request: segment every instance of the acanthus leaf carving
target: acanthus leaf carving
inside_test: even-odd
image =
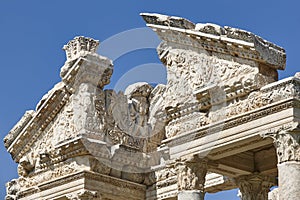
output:
[[[271,137],[273,140],[276,149],[278,161],[278,163],[283,163],[289,161],[300,161],[300,126],[298,122],[293,122],[273,129],[268,130],[262,133],[261,134],[262,137]]]
[[[241,176],[235,179],[235,181],[237,184],[241,193],[240,195],[241,199],[242,200],[263,200],[268,199],[268,193],[270,190],[270,188],[276,184],[275,179],[270,177],[255,173],[250,175]]]
[[[207,172],[207,159],[204,158],[202,159],[197,156],[192,156],[188,158],[182,158],[178,160],[175,164],[176,174],[177,172],[178,189],[179,191],[184,190],[199,190],[203,192],[204,192],[205,177]]]

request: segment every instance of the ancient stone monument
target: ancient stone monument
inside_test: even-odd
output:
[[[103,89],[109,83],[113,68],[112,61],[96,53],[99,42],[93,39],[84,37],[76,37],[64,46],[67,59],[60,73],[62,81],[57,84],[43,97],[34,110],[27,111],[21,119],[4,139],[5,146],[18,165],[19,178],[7,183],[7,200],[19,199],[64,200],[68,199],[137,200],[173,199],[184,200],[204,199],[205,193],[216,192],[239,187],[242,200],[267,200],[270,187],[279,186],[276,192],[269,195],[271,199],[290,200],[300,199],[300,75],[278,81],[278,70],[284,70],[286,61],[285,50],[249,32],[231,27],[223,27],[213,24],[195,24],[183,18],[146,13],[142,15],[148,26],[154,30],[163,42],[157,47],[158,56],[167,69],[167,84],[154,86],[146,83],[137,83],[128,87],[124,93]]]

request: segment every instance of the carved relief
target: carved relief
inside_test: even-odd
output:
[[[281,163],[289,161],[300,161],[300,133],[295,133],[286,131],[282,131],[282,132],[271,134],[268,135],[274,139],[274,144],[276,148],[278,160],[278,163]]]
[[[184,43],[165,41],[157,48],[161,59],[167,67],[168,73],[168,82],[166,86],[160,85],[154,88],[148,83],[139,83],[129,86],[124,93],[117,93],[111,90],[102,90],[109,83],[112,72],[111,61],[95,54],[99,42],[90,38],[77,37],[64,46],[67,56],[67,62],[61,70],[61,74],[64,84],[60,84],[59,90],[64,90],[68,94],[61,107],[51,103],[60,108],[54,112],[48,112],[51,118],[38,119],[30,124],[32,132],[40,132],[26,150],[18,149],[15,154],[23,154],[19,160],[18,171],[20,178],[11,182],[7,187],[7,199],[17,199],[17,191],[23,191],[42,183],[85,170],[91,170],[90,174],[102,176],[100,181],[106,179],[121,187],[120,192],[135,192],[128,187],[130,181],[148,186],[156,182],[156,190],[177,183],[179,191],[186,190],[199,190],[204,192],[205,177],[207,172],[207,160],[194,156],[178,159],[174,165],[168,166],[153,173],[130,173],[134,171],[138,171],[153,159],[153,163],[158,164],[161,154],[157,153],[155,158],[148,158],[149,154],[141,153],[155,151],[165,137],[170,138],[180,134],[189,132],[222,120],[217,116],[220,112],[225,113],[226,117],[236,116],[290,97],[300,98],[299,80],[261,88],[267,84],[276,80],[275,69],[264,69],[259,60],[263,57],[270,63],[281,63],[285,54],[282,50],[256,37],[251,33],[241,30],[209,24],[194,24],[181,19],[169,18],[161,21],[162,25],[167,25],[180,28],[184,26],[195,31],[227,38],[226,48],[207,37],[207,41],[202,41],[206,36],[199,36],[199,43],[187,47],[188,42],[193,38],[182,33],[176,38],[185,37]],[[300,150],[299,145],[300,138],[299,134],[281,131],[267,135],[274,138],[280,163],[291,160],[299,161]],[[101,156],[107,153],[108,157],[112,154],[117,164],[121,163],[121,169],[113,169],[120,174],[116,177],[128,180],[121,183],[110,177],[113,173],[111,168],[100,161],[87,155],[87,151],[82,152],[83,147],[75,149],[69,141],[77,136],[81,136],[90,139],[86,144],[99,140],[97,144],[91,144],[89,153],[98,151]],[[266,198],[265,193],[270,184],[265,178],[258,177],[254,180],[250,177],[239,177],[238,182],[243,194],[243,199],[254,199],[253,190],[260,199]],[[20,132],[31,120],[34,113],[30,113],[5,139],[6,147],[10,146]],[[98,192],[85,190],[67,195],[67,199],[101,199]],[[50,97],[56,102],[62,99],[54,99],[61,94],[51,92],[37,105],[37,110],[45,109],[56,110],[50,104],[45,104]],[[236,117],[236,121],[223,123],[225,128],[232,127],[252,120],[256,117],[248,115],[247,119]],[[267,49],[278,52],[277,58],[272,59],[269,52],[263,54]],[[126,145],[126,165],[123,165],[121,156],[124,156],[121,151]],[[207,131],[205,130],[194,135],[185,134],[189,137],[203,137]],[[141,157],[136,156],[131,158],[132,152],[139,152]],[[247,42],[257,44],[255,48],[250,48]],[[84,161],[80,162],[76,159],[85,157]],[[234,40],[239,40],[241,46],[232,46],[239,43]],[[139,189],[145,186],[133,185]],[[210,109],[216,105],[222,105],[214,109]],[[106,150],[100,153],[100,147]],[[46,112],[40,112],[41,117]],[[249,55],[254,57],[245,59]],[[175,145],[177,141],[170,141]],[[110,148],[114,144],[116,149]],[[136,163],[140,167],[133,167]]]
[[[52,144],[55,145],[60,143],[68,139],[74,138],[77,135],[75,135],[77,132],[76,127],[74,123],[74,112],[71,101],[70,103],[69,103],[65,106],[59,115],[56,123],[54,126],[54,135]]]
[[[207,160],[194,156],[195,157],[185,158],[187,159],[182,159],[176,162],[175,167],[177,175],[178,185],[178,189],[179,191],[184,190],[199,190],[203,192],[204,190],[205,178],[207,171]]]
[[[272,77],[270,79],[270,74],[265,75],[260,73],[258,64],[252,61],[247,61],[238,58],[233,61],[232,59],[221,54],[217,54],[211,57],[208,52],[199,50],[199,52],[185,49],[183,46],[176,46],[175,44],[169,45],[164,41],[158,48],[158,50],[162,60],[167,67],[168,75],[168,83],[166,87],[166,92],[164,96],[165,104],[174,107],[178,104],[183,104],[195,102],[195,97],[193,97],[193,93],[197,90],[214,85],[218,85],[223,88],[234,86],[238,81],[244,89],[248,92],[259,88],[271,82],[275,81],[276,78]]]
[[[80,170],[81,166],[76,163],[76,161],[75,161],[70,160],[65,162],[57,164],[56,166],[49,169],[44,170],[37,173],[32,174],[28,176],[24,177],[23,176],[18,179],[18,182],[21,189],[23,190],[30,187],[35,186],[38,184],[57,178],[70,174],[79,170]]]
[[[111,168],[104,163],[100,161],[99,160],[94,158],[90,158],[89,160],[90,164],[90,170],[95,172],[107,175],[110,174]]]
[[[66,51],[66,54],[67,60],[73,60],[79,57],[80,55],[81,57],[83,53],[95,53],[99,45],[100,44],[98,40],[95,40],[91,38],[80,36],[78,36],[71,40],[62,48]]]
[[[252,174],[254,175],[242,176],[235,179],[235,180],[240,190],[241,194],[240,193],[241,200],[263,200],[268,199],[268,191],[269,193],[271,187],[275,185],[275,178],[273,179],[269,177],[257,174]]]
[[[25,156],[24,157],[20,159],[18,167],[18,172],[19,176],[23,176],[25,177],[29,175],[29,173],[33,172],[33,171],[35,167],[35,162],[34,158],[35,159],[33,154],[32,153],[29,157],[29,155]]]
[[[196,130],[196,129],[206,125],[210,123],[210,119],[208,118],[207,113],[200,112],[196,112],[194,113],[193,113],[172,121],[166,126],[166,137],[169,138],[185,132]]]
[[[134,147],[138,149],[143,149],[144,143],[146,139],[149,135],[151,130],[151,126],[149,123],[149,111],[150,101],[149,103],[150,94],[153,88],[149,84],[143,83],[138,83],[128,87],[125,92],[125,95],[121,92],[117,94],[113,91],[106,91],[106,101],[107,109],[106,113],[107,135],[110,140],[115,144],[117,143],[126,145]]]
[[[165,168],[158,170],[155,173],[156,181],[156,185],[158,189],[161,188],[169,186],[177,183],[177,177],[176,170],[173,165],[166,165]]]
[[[95,102],[96,98],[97,90],[94,86],[88,83],[82,83],[79,87],[76,93],[73,97],[72,101],[72,105],[74,112],[74,122],[76,126],[78,133],[94,133],[98,134],[101,133],[100,127],[104,125],[101,125],[101,121],[98,116],[97,113],[94,102]]]
[[[18,193],[20,190],[20,186],[17,179],[12,179],[11,181],[6,184],[6,193],[7,195],[5,196],[5,200],[15,200],[19,199],[17,197]]]
[[[281,163],[289,161],[300,161],[300,133],[299,131],[300,127],[298,122],[291,122],[293,123],[288,123],[284,125],[267,130],[261,133],[261,136],[265,138],[270,136],[273,140],[277,153],[278,163]]]
[[[84,190],[79,192],[73,193],[66,195],[67,199],[72,200],[100,200],[102,199],[100,195],[98,195],[98,192],[94,191]]]

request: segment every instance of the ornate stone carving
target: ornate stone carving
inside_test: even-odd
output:
[[[171,43],[176,43],[191,47],[195,47],[213,52],[224,53],[252,60],[256,60],[262,63],[265,63],[277,69],[284,69],[285,67],[286,57],[285,50],[282,48],[269,42],[250,32],[243,30],[226,26],[223,28],[217,25],[207,24],[198,24],[196,25],[186,19],[157,14],[142,13],[141,15],[144,19],[149,27],[156,31],[160,38]]]
[[[63,46],[63,50],[67,51],[66,52],[67,61],[73,60],[87,53],[95,53],[99,45],[100,44],[98,40],[95,40],[91,38],[81,36],[77,36],[72,40],[70,40],[67,44]]]
[[[97,110],[95,106],[95,101],[99,100],[99,96],[100,96],[101,99],[101,96],[96,94],[102,93],[103,92],[99,89],[87,83],[82,83],[79,87],[76,93],[73,97],[72,102],[72,107],[74,114],[74,124],[76,125],[77,133],[82,134],[93,134],[100,135],[104,136],[102,127],[103,128],[104,126],[103,121],[99,116],[97,112]]]
[[[210,123],[211,120],[208,118],[207,113],[200,112],[196,112],[191,114],[190,114],[178,119],[172,120],[166,127],[166,137],[169,138],[173,137],[182,133],[197,129]]]
[[[55,145],[60,143],[68,139],[74,138],[76,136],[77,130],[74,121],[74,111],[71,103],[68,103],[63,109],[57,119],[57,121],[55,125],[54,126],[54,135],[52,144]]]
[[[99,160],[94,158],[90,158],[89,160],[90,166],[91,171],[92,171],[103,174],[107,175],[110,174],[111,170],[110,166],[108,166],[104,163],[100,161]]]
[[[72,40],[63,48],[66,50],[67,60],[65,64],[61,69],[60,75],[67,88],[70,93],[75,93],[76,91],[82,83],[87,83],[91,85],[99,88],[102,90],[104,86],[110,82],[110,78],[112,74],[113,67],[112,61],[105,57],[99,55],[95,52],[100,42],[90,38],[80,37],[76,37]]]
[[[277,129],[268,130],[261,134],[264,137],[270,137],[274,140],[274,144],[277,152],[278,163],[281,163],[289,161],[300,161],[300,134],[299,127],[300,129],[299,123],[294,122],[296,123],[292,123],[276,128]]]
[[[195,30],[200,32],[221,36],[219,35],[224,35],[225,31],[226,30],[222,27],[218,25],[209,23],[204,23],[206,24],[201,23],[197,23],[195,26]]]
[[[205,159],[201,159],[196,156],[195,156],[187,158],[183,158],[176,162],[175,167],[177,175],[178,185],[178,189],[179,191],[184,190],[199,190],[203,192],[204,192],[205,177],[207,172],[207,160]]]
[[[270,107],[270,104],[275,104],[285,99],[289,98],[300,99],[300,82],[294,78],[289,78],[278,83],[264,87],[257,91],[250,92],[248,96],[239,96],[242,88],[237,85],[235,90],[234,88],[232,92],[225,87],[223,97],[214,96],[214,102],[210,94],[210,90],[216,90],[215,87],[203,90],[196,95],[200,103],[195,103],[177,108],[173,108],[164,113],[160,112],[160,118],[166,117],[169,123],[165,130],[167,130],[166,134],[168,138],[172,137],[191,130],[195,130],[204,126],[214,121],[222,120],[239,115],[245,115],[245,119],[236,120],[239,122],[224,123],[223,128],[228,128],[239,125],[247,121],[256,119],[259,115],[260,117],[292,107],[299,107],[299,103],[296,101],[287,103],[272,107]],[[216,115],[212,109],[217,106],[211,105],[217,102],[224,108],[214,110],[219,115],[224,115],[220,118],[214,119]],[[246,114],[253,110],[262,108],[265,107],[265,109],[256,114],[250,114],[246,116]],[[197,115],[197,113],[200,113],[198,117],[192,117]],[[222,104],[220,103],[223,101],[227,101]],[[191,122],[195,120],[195,124]],[[184,123],[185,120],[187,124]]]
[[[234,92],[238,91],[242,88],[244,88],[246,94],[271,82],[276,81],[275,77],[271,78],[266,75],[260,74],[258,65],[253,62],[246,62],[241,59],[238,59],[234,62],[225,57],[211,56],[206,52],[199,52],[184,49],[184,47],[176,46],[170,46],[163,42],[158,49],[160,55],[163,55],[162,60],[167,65],[168,77],[168,82],[164,96],[165,105],[173,106],[174,107],[179,104],[195,102],[195,97],[192,95],[198,90],[215,85],[225,89],[234,87],[236,85],[240,85]],[[242,94],[238,94],[238,96],[242,96]]]
[[[20,192],[20,187],[17,179],[14,179],[12,180],[6,184],[6,193],[7,195],[5,196],[5,200],[15,200],[19,199],[17,197],[19,190]]]
[[[31,174],[30,176],[23,177],[23,176],[18,179],[18,181],[19,185],[22,190],[35,186],[38,184],[43,183],[47,181],[67,175],[80,170],[82,167],[78,165],[75,161],[66,161],[68,162],[58,164],[58,165],[52,167],[52,169],[47,169],[39,172],[35,174]]]
[[[251,175],[241,176],[235,179],[236,182],[240,190],[241,194],[240,193],[241,200],[264,200],[268,199],[268,191],[269,193],[271,187],[276,184],[275,182],[275,178],[273,179],[267,176],[265,176],[258,174],[255,174]]]
[[[172,26],[180,28],[193,29],[195,28],[195,25],[193,23],[186,19],[180,17],[161,15],[163,14],[145,13],[141,13],[140,15],[142,16],[147,23],[155,24],[159,25]]]
[[[5,139],[5,145],[19,165],[18,170],[20,178],[7,187],[7,199],[18,199],[18,194],[23,198],[30,198],[40,192],[65,184],[72,183],[81,188],[92,187],[92,183],[104,184],[96,191],[80,190],[68,195],[68,199],[100,199],[98,193],[110,183],[122,194],[128,194],[137,199],[144,199],[146,189],[152,188],[157,198],[173,197],[178,194],[185,195],[191,194],[196,190],[202,198],[207,170],[207,159],[202,159],[197,156],[183,157],[177,160],[175,164],[162,166],[179,155],[212,150],[208,155],[218,159],[222,156],[236,152],[239,148],[246,149],[255,146],[269,144],[269,140],[264,140],[256,135],[261,129],[253,130],[247,127],[240,132],[236,131],[241,124],[256,121],[262,117],[292,108],[300,108],[300,85],[299,76],[274,83],[277,79],[277,69],[284,69],[285,53],[283,49],[266,41],[251,33],[243,30],[211,24],[195,24],[182,18],[143,14],[149,26],[156,30],[163,41],[158,48],[159,57],[168,69],[168,82],[166,86],[160,84],[154,88],[148,83],[139,83],[129,86],[124,94],[109,90],[104,90],[104,86],[109,83],[113,68],[110,60],[95,53],[99,42],[90,38],[77,37],[65,46],[67,60],[61,71],[62,81],[43,97],[37,106],[34,113],[27,114]],[[294,129],[299,128],[289,124],[281,128],[276,127],[266,132],[265,136],[274,138],[280,163],[288,161],[299,161],[300,150],[299,146],[300,136]],[[243,199],[251,199],[255,198],[249,191],[256,193],[258,199],[263,199],[271,181],[267,178],[256,174],[252,176],[238,177],[237,182],[243,194]],[[233,173],[233,169],[221,169],[221,165],[214,168],[233,176],[244,171],[240,169]],[[185,142],[191,143],[198,139],[188,151],[182,151]],[[221,137],[214,137],[212,133],[227,129]],[[298,113],[294,113],[284,119],[297,119]],[[109,191],[103,198],[112,199],[113,194]],[[275,127],[274,123],[269,122],[265,127]],[[155,172],[144,171],[154,168]],[[210,136],[206,142],[204,136]],[[228,131],[231,127],[234,133]],[[140,196],[136,197],[137,190]]]
[[[18,167],[18,172],[19,176],[29,176],[27,175],[33,171],[35,167],[35,163],[34,156],[32,155],[28,155],[20,159]]]
[[[66,195],[67,199],[72,200],[100,200],[102,199],[100,195],[98,195],[98,192],[94,191],[84,190],[79,192],[73,193]]]
[[[3,139],[5,147],[8,148],[14,140],[22,130],[32,118],[35,112],[36,111],[30,110],[28,111],[26,111],[24,115],[20,120],[12,129],[4,139]]]
[[[118,143],[134,147],[138,149],[143,149],[145,138],[149,137],[151,126],[148,121],[149,115],[149,111],[150,101],[149,103],[150,94],[153,88],[149,84],[145,83],[137,83],[130,86],[126,89],[125,94],[121,93],[121,92],[117,94],[113,91],[106,91],[107,109],[106,116],[107,124],[107,135],[114,144]]]

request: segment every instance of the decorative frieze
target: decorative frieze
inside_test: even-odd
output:
[[[277,69],[285,69],[285,50],[247,31],[229,27],[223,27],[213,24],[195,24],[182,18],[153,14],[142,14],[148,25],[163,39],[157,50],[161,61],[166,65],[168,80],[167,84],[154,87],[150,84],[143,82],[132,84],[124,92],[103,89],[110,81],[113,69],[112,61],[96,53],[99,41],[81,36],[76,37],[63,47],[68,58],[61,70],[61,81],[40,100],[35,111],[28,111],[20,121],[4,139],[5,145],[18,165],[19,178],[7,184],[7,199],[24,199],[40,197],[47,199],[58,199],[65,198],[74,200],[85,199],[145,199],[147,188],[152,190],[151,198],[161,199],[178,196],[178,199],[204,199],[204,187],[216,187],[207,191],[221,190],[217,183],[229,181],[228,177],[217,176],[205,184],[205,178],[209,168],[235,178],[245,200],[265,199],[269,188],[274,184],[274,180],[260,174],[236,177],[251,172],[234,166],[216,163],[226,155],[246,150],[250,154],[267,145],[271,146],[270,141],[258,136],[273,138],[277,151],[279,163],[284,164],[291,160],[293,164],[300,162],[298,111],[300,107],[300,84],[299,73],[295,77],[278,81]],[[267,118],[279,112],[284,115],[281,119]],[[267,119],[266,126],[257,121]],[[203,151],[208,158],[197,156]],[[264,128],[257,128],[253,122],[258,123]],[[51,189],[57,189],[60,193],[53,193]],[[217,160],[208,164],[208,159]]]

